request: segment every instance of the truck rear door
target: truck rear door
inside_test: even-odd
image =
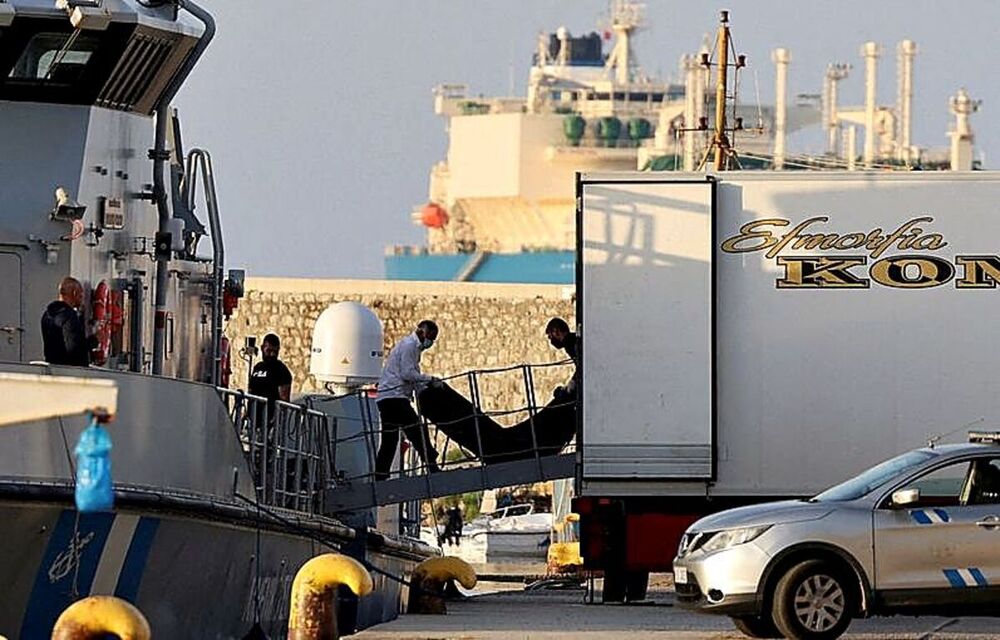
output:
[[[582,406],[579,443],[582,480],[711,480],[714,475],[715,393],[714,340],[714,181],[702,179],[679,181],[631,181],[583,174],[578,176],[578,315],[582,328]]]

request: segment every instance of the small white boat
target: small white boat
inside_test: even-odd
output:
[[[421,541],[439,548],[446,554],[459,557],[467,562],[476,564],[502,562],[545,561],[549,543],[552,521],[552,513],[535,513],[531,504],[516,504],[481,515],[464,525],[458,544],[438,540],[444,534],[444,522],[438,524],[439,535],[435,534],[433,526],[421,528]]]

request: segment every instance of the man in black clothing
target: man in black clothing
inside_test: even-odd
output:
[[[261,349],[263,360],[254,366],[250,377],[249,390],[250,394],[266,398],[271,407],[276,400],[289,402],[292,380],[292,374],[285,364],[278,359],[280,351],[280,339],[274,334],[268,334],[264,337]]]
[[[92,345],[85,335],[84,324],[78,310],[83,304],[83,287],[79,281],[71,277],[66,277],[61,282],[59,288],[59,299],[48,305],[41,319],[41,327],[45,360],[51,364],[81,366],[85,367],[90,365],[90,350]]]
[[[263,448],[254,452],[253,464],[268,486],[273,486],[281,475],[280,471],[276,479],[272,466],[276,456],[281,456],[280,450],[275,448],[275,444],[286,444],[276,440],[281,437],[276,401],[290,402],[292,374],[285,364],[278,359],[280,351],[280,340],[276,334],[267,334],[263,339],[261,347],[262,360],[254,366],[251,373],[248,392],[252,395],[267,399],[265,403],[255,403],[256,426],[251,428],[260,430],[247,434],[251,440],[260,443],[261,433],[263,437]],[[288,465],[285,469],[285,486],[295,487],[294,465]],[[292,506],[290,503],[281,506]]]
[[[581,341],[576,333],[571,331],[566,321],[558,317],[553,317],[546,326],[546,335],[553,347],[565,350],[567,356],[573,360],[575,369],[573,376],[566,386],[557,387],[554,392],[554,397],[558,400],[568,400],[575,399],[578,390],[579,376],[579,362]]]
[[[443,542],[454,545],[458,545],[461,541],[463,526],[463,520],[461,510],[457,505],[448,509],[446,513],[447,518],[442,538],[439,544]]]

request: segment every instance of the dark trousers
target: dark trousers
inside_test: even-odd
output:
[[[378,401],[377,405],[381,422],[381,441],[375,463],[375,479],[387,479],[399,442],[399,435],[401,430],[416,449],[420,457],[430,470],[437,470],[437,453],[432,444],[426,427],[415,412],[409,400],[401,398],[391,398]]]

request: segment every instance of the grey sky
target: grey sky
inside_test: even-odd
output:
[[[522,96],[537,32],[565,25],[575,34],[592,31],[607,8],[605,0],[448,0],[349,2],[338,0],[289,0],[279,3],[203,0],[218,20],[218,36],[178,98],[187,145],[210,148],[214,156],[230,267],[246,267],[251,275],[381,278],[385,244],[420,244],[423,233],[409,221],[409,212],[427,199],[428,172],[445,154],[444,123],[432,113],[431,87],[443,82],[464,82],[473,93],[506,94],[513,69],[515,92]],[[647,2],[648,29],[636,39],[636,54],[646,71],[674,75],[680,55],[697,50],[705,33],[715,30],[718,9],[729,8],[738,51],[748,55],[750,67],[741,90],[744,102],[754,102],[753,74],[756,70],[762,103],[772,102],[774,74],[769,52],[780,45],[790,48],[789,93],[819,93],[826,63],[840,60],[855,65],[851,77],[841,85],[841,104],[860,104],[864,96],[860,44],[871,38],[883,46],[879,78],[879,102],[895,103],[896,42],[907,37],[916,41],[920,50],[915,63],[914,142],[925,147],[947,145],[948,98],[961,85],[985,105],[973,119],[979,153],[998,149],[1000,128],[990,114],[1000,102],[1000,86],[996,81],[996,25],[1000,23],[1000,4],[993,0],[942,2],[938,0],[738,1],[721,4],[690,0]],[[797,140],[820,151],[820,134]]]

